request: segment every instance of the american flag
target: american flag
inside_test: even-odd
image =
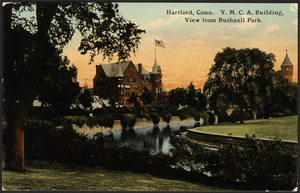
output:
[[[162,40],[156,40],[155,38],[155,46],[157,46],[161,47],[166,48]]]

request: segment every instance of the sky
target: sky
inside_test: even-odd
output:
[[[179,87],[187,87],[192,81],[196,88],[202,88],[208,77],[207,75],[217,53],[222,51],[223,48],[230,47],[238,49],[247,48],[258,48],[267,53],[271,53],[275,54],[276,58],[274,69],[278,71],[286,55],[287,48],[289,58],[294,65],[294,72],[293,81],[297,83],[298,62],[298,54],[297,50],[298,46],[298,4],[282,3],[137,3],[133,3],[119,3],[119,11],[124,18],[138,25],[140,29],[146,30],[146,33],[142,35],[141,43],[138,50],[135,55],[132,53],[130,58],[135,64],[140,63],[149,71],[151,71],[155,58],[155,39],[163,41],[166,48],[156,47],[156,53],[157,63],[161,66],[163,77],[163,83],[166,89],[169,90]],[[117,58],[110,62],[102,60],[102,56],[98,56],[93,64],[89,65],[89,56],[80,55],[78,51],[80,37],[76,33],[72,40],[64,49],[64,53],[78,69],[78,80],[82,87],[86,82],[89,88],[93,88],[93,79],[95,75],[96,65],[117,61]],[[177,12],[183,11],[192,12],[193,15],[167,14],[169,10]],[[244,22],[219,22],[219,18],[228,19],[238,19],[246,21]],[[200,20],[200,22],[186,22],[190,19]],[[203,22],[203,19],[209,20],[212,22]],[[256,14],[256,10],[259,10],[260,14]],[[254,20],[257,22],[247,22]]]

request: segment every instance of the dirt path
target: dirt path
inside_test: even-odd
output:
[[[122,129],[122,127],[120,121],[121,120],[115,120],[113,127],[114,128],[96,127],[97,126],[90,128],[86,125],[84,125],[81,128],[76,125],[73,125],[73,127],[77,132],[85,134],[88,134],[102,132],[113,130],[117,130]],[[134,127],[136,128],[139,127],[143,127],[150,126],[154,125],[151,120],[149,121],[145,118],[141,119],[137,119],[136,123]],[[195,120],[192,118],[188,118],[184,120],[181,121],[178,116],[173,116],[170,122],[170,124],[184,122],[192,122]],[[167,123],[165,122],[164,122],[162,118],[161,119],[158,125],[162,125]]]

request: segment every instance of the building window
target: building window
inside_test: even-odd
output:
[[[138,86],[134,85],[133,88],[134,90],[138,90]]]
[[[289,70],[289,68],[286,68],[286,70]]]
[[[156,88],[156,93],[158,93],[158,88]]]
[[[125,95],[124,94],[124,92],[122,91],[118,94],[121,96]]]
[[[130,92],[126,92],[125,95],[125,96],[129,97],[130,96]]]
[[[125,89],[130,89],[130,86],[129,85],[125,85]]]
[[[118,81],[123,81],[123,78],[118,78]]]
[[[121,89],[125,88],[124,87],[124,85],[120,84],[118,84],[118,88]]]

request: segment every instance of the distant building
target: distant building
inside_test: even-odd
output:
[[[111,99],[116,101],[118,107],[134,106],[127,101],[132,93],[136,93],[141,96],[145,87],[147,87],[151,92],[153,99],[152,104],[157,104],[158,100],[163,104],[167,104],[167,92],[164,88],[162,82],[162,78],[161,67],[157,65],[156,59],[152,68],[152,72],[148,72],[142,65],[141,63],[137,64],[133,64],[133,62],[129,60],[115,63],[96,65],[96,74],[93,80],[94,90],[94,94],[104,99]],[[138,102],[142,104],[139,100]]]
[[[289,84],[290,83],[292,83],[293,71],[293,65],[288,56],[287,49],[286,52],[286,56],[283,61],[281,65],[281,70],[278,71],[278,73],[287,79],[288,79]]]

